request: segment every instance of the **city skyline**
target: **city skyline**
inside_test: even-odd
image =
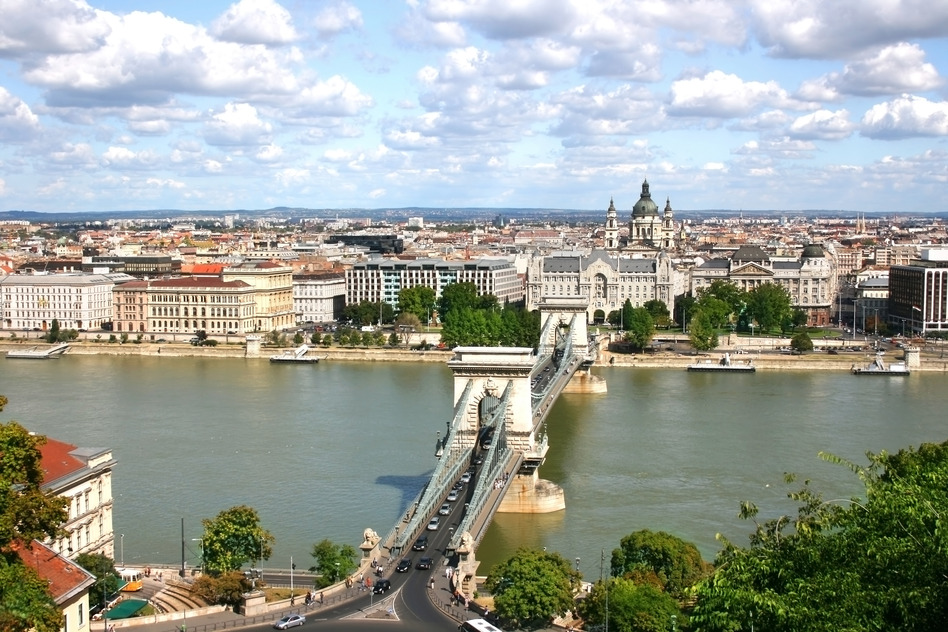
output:
[[[46,0],[40,3],[0,0],[0,211],[82,212],[160,209],[197,210],[300,208],[488,208],[605,209],[613,197],[619,210],[631,209],[646,177],[657,201],[669,197],[675,210],[712,209],[795,211],[818,209],[906,214],[946,211],[943,192],[948,176],[948,104],[941,60],[948,59],[948,5],[892,0],[835,5],[809,0],[728,0],[625,2],[602,0],[434,0],[279,3],[269,0],[191,2]]]

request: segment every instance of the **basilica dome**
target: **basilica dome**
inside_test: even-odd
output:
[[[633,207],[632,212],[632,218],[658,217],[658,209],[657,205],[651,198],[648,181],[644,180],[642,187],[642,192],[640,198]]]

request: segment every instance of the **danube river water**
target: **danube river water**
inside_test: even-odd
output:
[[[357,545],[366,526],[386,534],[433,470],[435,437],[452,416],[453,380],[450,370],[441,364],[323,362],[317,365],[274,366],[260,359],[68,356],[48,361],[3,360],[0,391],[11,400],[0,421],[16,420],[30,429],[79,446],[112,448],[118,462],[113,481],[116,554],[128,563],[181,562],[180,519],[184,518],[187,565],[199,564],[201,520],[239,503],[255,507],[277,541],[267,567],[309,566],[311,545],[324,538]],[[601,549],[608,555],[622,536],[639,529],[665,530],[695,543],[709,561],[719,549],[716,532],[744,545],[751,526],[735,518],[742,499],[757,502],[764,516],[793,509],[785,499],[784,472],[795,472],[813,481],[829,500],[860,493],[858,482],[846,468],[819,459],[822,450],[864,465],[866,453],[948,440],[948,382],[943,374],[914,374],[907,378],[855,377],[846,372],[761,372],[751,375],[721,375],[657,369],[604,369],[597,372],[609,382],[607,395],[562,395],[547,420],[551,449],[540,475],[565,487],[567,510],[547,515],[498,515],[478,552],[482,572],[523,545],[547,547],[575,560],[587,577],[598,578]]]

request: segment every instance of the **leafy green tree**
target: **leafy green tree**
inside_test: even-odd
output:
[[[683,331],[687,329],[687,325],[693,315],[696,299],[689,295],[685,295],[676,297],[674,311],[675,322],[679,323]]]
[[[794,335],[791,339],[790,344],[791,348],[802,353],[805,352],[812,351],[814,347],[812,340],[807,332],[803,331]]]
[[[252,583],[240,571],[231,571],[215,576],[204,574],[197,578],[194,582],[191,589],[192,593],[209,603],[233,606],[237,606],[243,604],[243,594],[249,592],[252,588]]]
[[[630,579],[618,577],[595,583],[590,594],[584,599],[579,601],[579,611],[585,623],[603,627],[606,620],[606,593],[608,589],[608,618],[610,629],[633,632],[668,632],[672,616],[676,618],[679,628],[687,623],[675,599],[655,586],[647,584],[638,584]]]
[[[304,337],[302,333],[298,331],[294,336],[293,341],[296,346],[301,345],[304,341]]]
[[[708,319],[712,327],[719,329],[725,327],[730,323],[732,311],[730,306],[727,302],[709,294],[701,296],[696,302],[694,307],[696,312],[702,312]]]
[[[323,336],[321,332],[315,331],[310,337],[310,343],[317,346],[321,344]]]
[[[574,606],[573,594],[578,587],[580,575],[572,569],[570,562],[557,553],[525,548],[521,548],[511,557],[494,566],[486,580],[486,587],[494,596],[494,602],[497,614],[519,626],[539,626],[549,623],[553,617],[562,615]]]
[[[33,541],[59,537],[62,533],[61,525],[67,520],[66,499],[44,492],[41,487],[44,476],[40,448],[46,441],[45,437],[31,434],[18,423],[0,424],[0,630],[58,632],[62,623],[62,615],[49,593],[47,582],[39,577],[34,570],[24,565],[16,549],[23,546],[31,546]],[[0,412],[9,401],[0,395]]]
[[[271,533],[261,527],[258,514],[253,508],[246,506],[236,506],[221,512],[213,519],[203,519],[204,532],[202,538],[204,567],[211,573],[215,575],[240,569],[245,563],[268,559],[272,554],[272,545],[275,539]]]
[[[718,279],[711,282],[707,287],[701,288],[696,292],[699,300],[704,297],[712,297],[724,302],[728,307],[728,314],[740,314],[747,302],[747,293],[732,282],[721,279]]]
[[[355,570],[358,558],[356,549],[349,544],[337,545],[326,538],[313,546],[312,555],[316,562],[314,566],[309,570],[319,574],[315,581],[316,588],[324,588],[340,581]]]
[[[388,345],[391,347],[397,347],[399,343],[399,337],[397,333],[393,331],[389,336],[388,341]]]
[[[692,345],[697,351],[709,351],[717,347],[719,342],[716,328],[713,325],[710,318],[705,312],[699,310],[694,312],[689,324],[689,338]]]
[[[917,449],[900,450],[897,454],[868,454],[869,466],[860,467],[827,454],[822,457],[850,468],[866,488],[863,498],[826,500],[805,482],[803,488],[787,495],[799,505],[795,516],[785,515],[757,523],[758,508],[751,503],[742,503],[741,516],[756,521],[749,548],[741,548],[722,538],[724,546],[716,561],[716,572],[697,586],[692,621],[697,632],[722,632],[750,628],[780,632],[821,632],[831,630],[942,630],[948,617],[948,601],[944,598],[948,584],[948,533],[942,525],[948,501],[948,442],[939,444],[923,444]]]
[[[48,342],[53,343],[59,342],[61,333],[60,326],[58,319],[53,319],[50,326],[48,332],[44,335],[44,339]]]
[[[657,327],[667,328],[671,322],[670,314],[666,303],[658,298],[644,302],[643,307],[648,311]]]
[[[436,310],[436,294],[433,289],[425,286],[416,286],[400,290],[398,298],[397,310],[402,314],[413,314],[422,322],[427,323],[431,313]]]
[[[89,591],[89,599],[91,605],[99,600],[104,600],[105,596],[114,594],[119,589],[119,578],[116,572],[113,559],[99,553],[80,553],[75,562],[96,577],[96,581]]]
[[[624,324],[621,310],[613,310],[607,315],[606,320],[607,323],[618,329]]]
[[[712,568],[702,558],[700,553],[694,545],[677,537],[661,531],[640,530],[622,538],[619,547],[613,550],[611,560],[611,572],[613,576],[636,579],[645,574],[651,574],[656,577],[662,589],[677,597],[681,596],[699,580],[707,576]]]
[[[629,316],[625,326],[626,328],[625,340],[631,343],[633,347],[640,350],[645,348],[650,343],[655,331],[654,325],[652,317],[645,308],[633,308],[628,310]],[[627,306],[631,307],[631,303],[627,302]]]
[[[769,282],[757,286],[747,294],[747,310],[749,314],[760,325],[762,332],[770,331],[781,323],[791,312],[791,302],[789,292],[781,285]]]
[[[477,288],[475,283],[465,282],[463,283],[453,283],[448,285],[442,289],[441,296],[438,301],[438,312],[444,317],[453,310],[476,309],[479,305],[480,301],[478,295]]]

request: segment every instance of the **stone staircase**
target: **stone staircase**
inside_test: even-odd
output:
[[[209,605],[202,599],[192,594],[189,585],[185,583],[172,582],[165,585],[163,589],[151,597],[150,602],[163,613],[191,610],[203,608]]]

